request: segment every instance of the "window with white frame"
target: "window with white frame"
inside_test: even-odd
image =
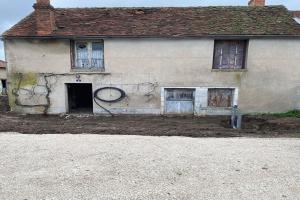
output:
[[[104,68],[104,45],[103,41],[75,41],[74,44],[74,61],[73,68],[78,69],[86,69],[99,70],[103,70]]]
[[[244,69],[245,67],[246,49],[247,45],[247,41],[243,40],[216,40],[215,42],[214,57],[213,65],[213,69]]]

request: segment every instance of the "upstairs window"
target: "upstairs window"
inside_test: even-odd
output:
[[[73,53],[74,51],[73,60],[73,68],[78,69],[102,70],[104,70],[104,45],[103,41],[92,41],[94,42],[88,41],[77,41],[73,43],[74,48]]]
[[[222,40],[216,40],[215,43],[214,56],[213,69],[244,69],[245,67],[245,58],[246,53],[247,41],[241,40],[242,41],[226,40],[228,41]]]

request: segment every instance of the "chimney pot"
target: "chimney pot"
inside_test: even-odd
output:
[[[248,3],[249,6],[265,6],[266,4],[266,0],[250,0]]]

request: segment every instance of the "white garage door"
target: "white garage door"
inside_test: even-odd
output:
[[[165,103],[166,101],[165,108],[165,113],[168,114],[194,114],[194,96],[195,90],[193,89],[166,89],[165,92]]]

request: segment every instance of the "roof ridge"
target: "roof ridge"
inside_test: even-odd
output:
[[[259,7],[249,6],[160,6],[162,7],[156,6],[147,6],[143,7],[139,6],[135,7],[57,7],[54,9],[59,10],[80,9],[122,9],[126,10],[135,9],[183,9],[202,8],[241,8],[254,9],[273,8],[287,8],[283,5],[270,5],[266,6]]]

